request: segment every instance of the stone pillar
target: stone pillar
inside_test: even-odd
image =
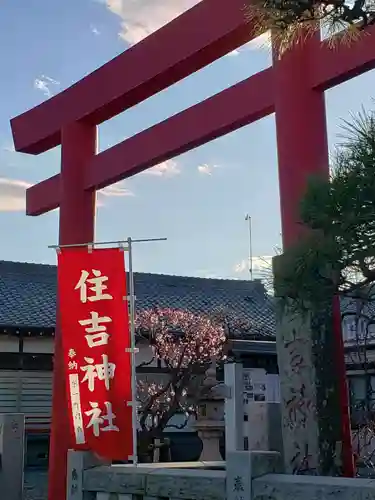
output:
[[[286,473],[333,475],[337,474],[337,451],[341,445],[340,410],[338,384],[335,375],[335,342],[333,332],[332,302],[328,301],[317,309],[305,304],[305,310],[296,307],[288,296],[289,291],[282,279],[284,269],[290,269],[293,264],[293,257],[290,252],[273,259],[275,282],[275,293],[277,300],[277,325],[276,329],[281,398],[281,411],[285,469]]]
[[[276,452],[262,451],[229,451],[226,460],[226,496],[227,500],[250,500],[253,498],[252,493],[252,480],[265,474],[280,473],[283,471],[282,466],[282,460],[280,454]],[[268,499],[272,497],[263,497]]]
[[[85,492],[83,489],[83,475],[85,470],[96,466],[105,465],[110,465],[110,462],[105,462],[90,452],[80,451],[68,450],[67,459],[67,467],[66,500],[97,500],[97,494],[93,492]]]
[[[8,500],[23,500],[24,472],[25,436],[25,419],[24,414],[0,414],[0,498]]]
[[[261,450],[265,451],[269,450],[269,440],[268,417],[268,406],[266,402],[254,402],[254,401],[247,404],[246,410],[247,414],[247,418],[246,427],[248,439],[248,449],[253,451],[256,450]]]
[[[243,391],[243,367],[241,363],[228,363],[224,365],[224,380],[225,386],[229,389],[229,393],[225,399],[225,445],[226,453],[229,451],[239,451],[244,449],[244,414]]]

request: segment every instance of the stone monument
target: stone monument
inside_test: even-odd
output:
[[[293,257],[289,252],[272,259],[275,278],[275,294],[277,301],[277,346],[280,380],[282,428],[285,466],[285,472],[296,474],[337,475],[337,452],[341,443],[339,394],[337,379],[334,368],[335,352],[335,343],[333,331],[332,303],[322,304],[319,308],[306,303],[305,311],[300,311],[292,306],[291,292],[283,282],[283,269],[289,269],[293,264]]]
[[[25,448],[24,444],[25,438],[25,419],[24,414],[0,414],[0,498],[6,500],[23,500],[24,468],[24,458]]]

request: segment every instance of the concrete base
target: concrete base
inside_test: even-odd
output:
[[[215,461],[221,461],[220,444],[220,439],[224,430],[220,427],[217,428],[210,428],[198,429],[198,435],[202,442],[203,448],[199,459],[204,462]]]

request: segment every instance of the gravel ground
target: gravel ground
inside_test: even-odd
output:
[[[24,500],[47,500],[47,471],[43,470],[33,469],[26,469],[25,473],[24,488]]]

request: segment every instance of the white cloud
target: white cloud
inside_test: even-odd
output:
[[[42,75],[42,77],[40,77],[49,83],[51,83],[55,85],[60,85],[60,82],[48,76]]]
[[[96,36],[99,36],[101,34],[99,30],[98,30],[96,26],[92,25],[90,25],[90,29],[92,33]]]
[[[227,54],[228,57],[235,57],[239,55],[240,55],[240,50],[236,49],[232,51]]]
[[[171,176],[178,175],[181,171],[179,167],[177,162],[174,160],[168,160],[166,161],[161,163],[143,172],[144,174],[156,176]]]
[[[57,81],[50,77],[43,75],[40,76],[42,77],[34,79],[34,88],[41,91],[47,97],[51,97],[53,93],[50,88],[51,85],[59,86],[60,84],[61,83]]]
[[[265,273],[270,272],[272,263],[272,256],[257,256],[252,258],[252,267],[253,273],[256,277],[260,275],[264,275]],[[238,274],[242,273],[246,271],[249,272],[249,259],[243,259],[238,263],[234,266],[233,271]]]
[[[8,212],[21,211],[25,210],[26,206],[26,190],[33,185],[25,181],[6,178],[0,178],[0,212]]]
[[[265,49],[267,50],[271,48],[271,35],[269,30],[261,35],[255,38],[246,44],[245,43],[244,48],[248,48],[252,50],[256,50]]]
[[[121,18],[121,29],[119,36],[125,41],[131,45],[137,43],[181,14],[197,4],[201,0],[105,0],[102,2],[106,4],[109,10]],[[253,50],[266,49],[270,48],[270,34],[267,32],[238,49],[234,50],[227,54],[231,58],[239,55],[243,49],[248,48]]]
[[[248,260],[244,259],[234,265],[233,271],[236,273],[241,273],[248,269],[249,267],[249,265]]]
[[[203,164],[197,167],[198,172],[203,175],[212,175],[214,169],[219,167],[217,165],[213,165]]]
[[[197,167],[199,173],[206,175],[212,175],[212,167],[206,164],[204,164]]]
[[[107,187],[99,191],[99,194],[103,195],[107,197],[119,197],[130,196],[134,196],[134,193],[126,187],[123,181],[117,183]]]
[[[245,51],[249,50],[253,51],[260,50],[267,50],[267,51],[271,49],[271,36],[269,31],[268,31],[248,42],[234,51],[228,53],[227,56],[231,57],[241,55]]]
[[[14,144],[8,143],[6,144],[2,147],[3,151],[10,153],[14,153],[15,151]]]
[[[258,271],[262,272],[265,271],[270,270],[272,265],[272,260],[273,256],[257,256],[252,258],[253,269],[255,272]]]
[[[200,0],[106,0],[107,8],[122,19],[120,37],[130,44],[134,44],[138,42],[198,3]]]

